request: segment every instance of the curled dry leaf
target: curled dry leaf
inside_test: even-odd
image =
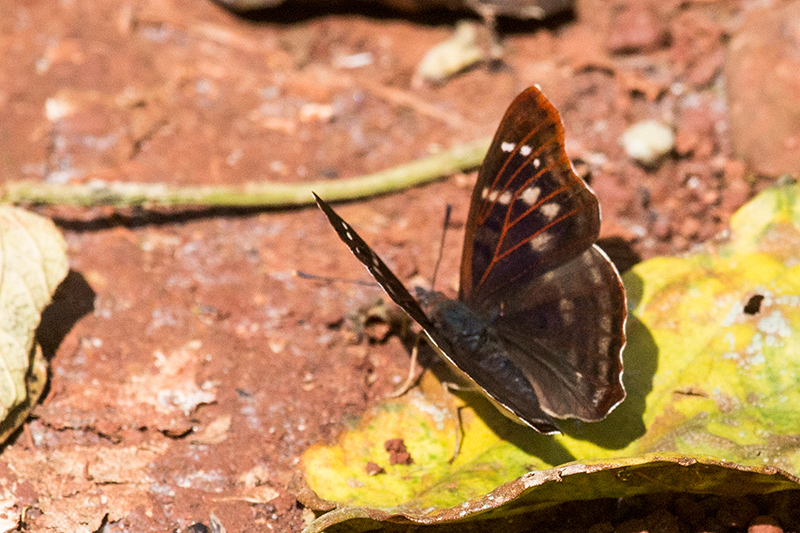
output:
[[[23,422],[41,394],[46,381],[46,363],[34,338],[44,307],[49,304],[56,288],[69,272],[65,241],[53,223],[48,219],[15,207],[0,206],[0,442],[5,441]]]

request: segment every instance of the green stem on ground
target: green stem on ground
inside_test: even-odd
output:
[[[10,182],[0,186],[0,203],[24,203],[81,206],[147,207],[166,206],[251,207],[281,207],[313,204],[312,190],[327,201],[349,200],[393,192],[433,181],[447,175],[479,166],[488,148],[489,139],[481,139],[371,175],[340,179],[291,184],[270,182],[250,183],[240,187],[222,186],[195,186],[173,187],[163,184],[154,184],[92,181],[81,184],[51,184],[29,181]]]

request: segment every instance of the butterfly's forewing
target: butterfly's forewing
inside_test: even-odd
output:
[[[323,200],[314,194],[316,201],[341,239],[393,300],[420,325],[434,348],[461,373],[466,380],[474,383],[484,391],[513,390],[514,394],[503,394],[503,401],[497,404],[542,433],[553,433],[558,431],[557,425],[540,405],[538,392],[532,386],[530,380],[512,360],[506,356],[504,347],[498,343],[479,351],[471,350],[468,346],[451,342],[458,335],[444,331],[430,320],[418,303],[389,268],[354,230]],[[460,301],[448,300],[440,294],[416,289],[423,299],[437,299],[450,309],[437,308],[442,314],[460,317],[455,322],[478,318],[483,326],[482,321]],[[454,325],[451,320],[445,327]],[[493,395],[487,393],[490,398],[494,400]],[[462,325],[455,329],[463,329]]]
[[[431,322],[420,307],[418,303],[408,291],[402,283],[361,237],[324,201],[312,192],[317,203],[341,239],[350,249],[392,299],[399,306],[424,328],[428,329],[432,328]]]
[[[596,241],[600,228],[599,207],[595,196],[573,171],[564,149],[564,131],[557,111],[536,87],[530,87],[513,101],[502,120],[479,174],[472,196],[462,257],[460,297],[463,301],[479,305],[498,292],[515,292],[519,278],[528,279],[542,274],[582,253]]]

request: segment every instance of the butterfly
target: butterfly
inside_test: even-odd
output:
[[[556,419],[601,420],[625,398],[621,352],[625,342],[626,300],[623,284],[613,263],[596,244],[600,226],[600,208],[595,194],[574,171],[564,149],[564,130],[558,112],[535,85],[520,93],[505,113],[478,174],[469,209],[460,270],[460,288],[457,300],[440,293],[416,287],[414,296],[360,236],[315,193],[315,199],[337,233],[396,304],[420,325],[430,345],[506,415],[545,434],[560,432]]]

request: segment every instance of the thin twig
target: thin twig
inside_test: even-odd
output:
[[[433,181],[453,173],[477,167],[488,149],[489,139],[481,139],[454,148],[448,151],[433,155],[374,174],[350,178],[291,184],[268,182],[251,183],[240,187],[212,186],[195,186],[173,187],[163,184],[154,184],[94,181],[81,184],[52,184],[30,181],[9,182],[0,186],[0,203],[84,206],[145,207],[168,206],[285,207],[313,204],[312,190],[327,201],[348,200],[389,193]]]

